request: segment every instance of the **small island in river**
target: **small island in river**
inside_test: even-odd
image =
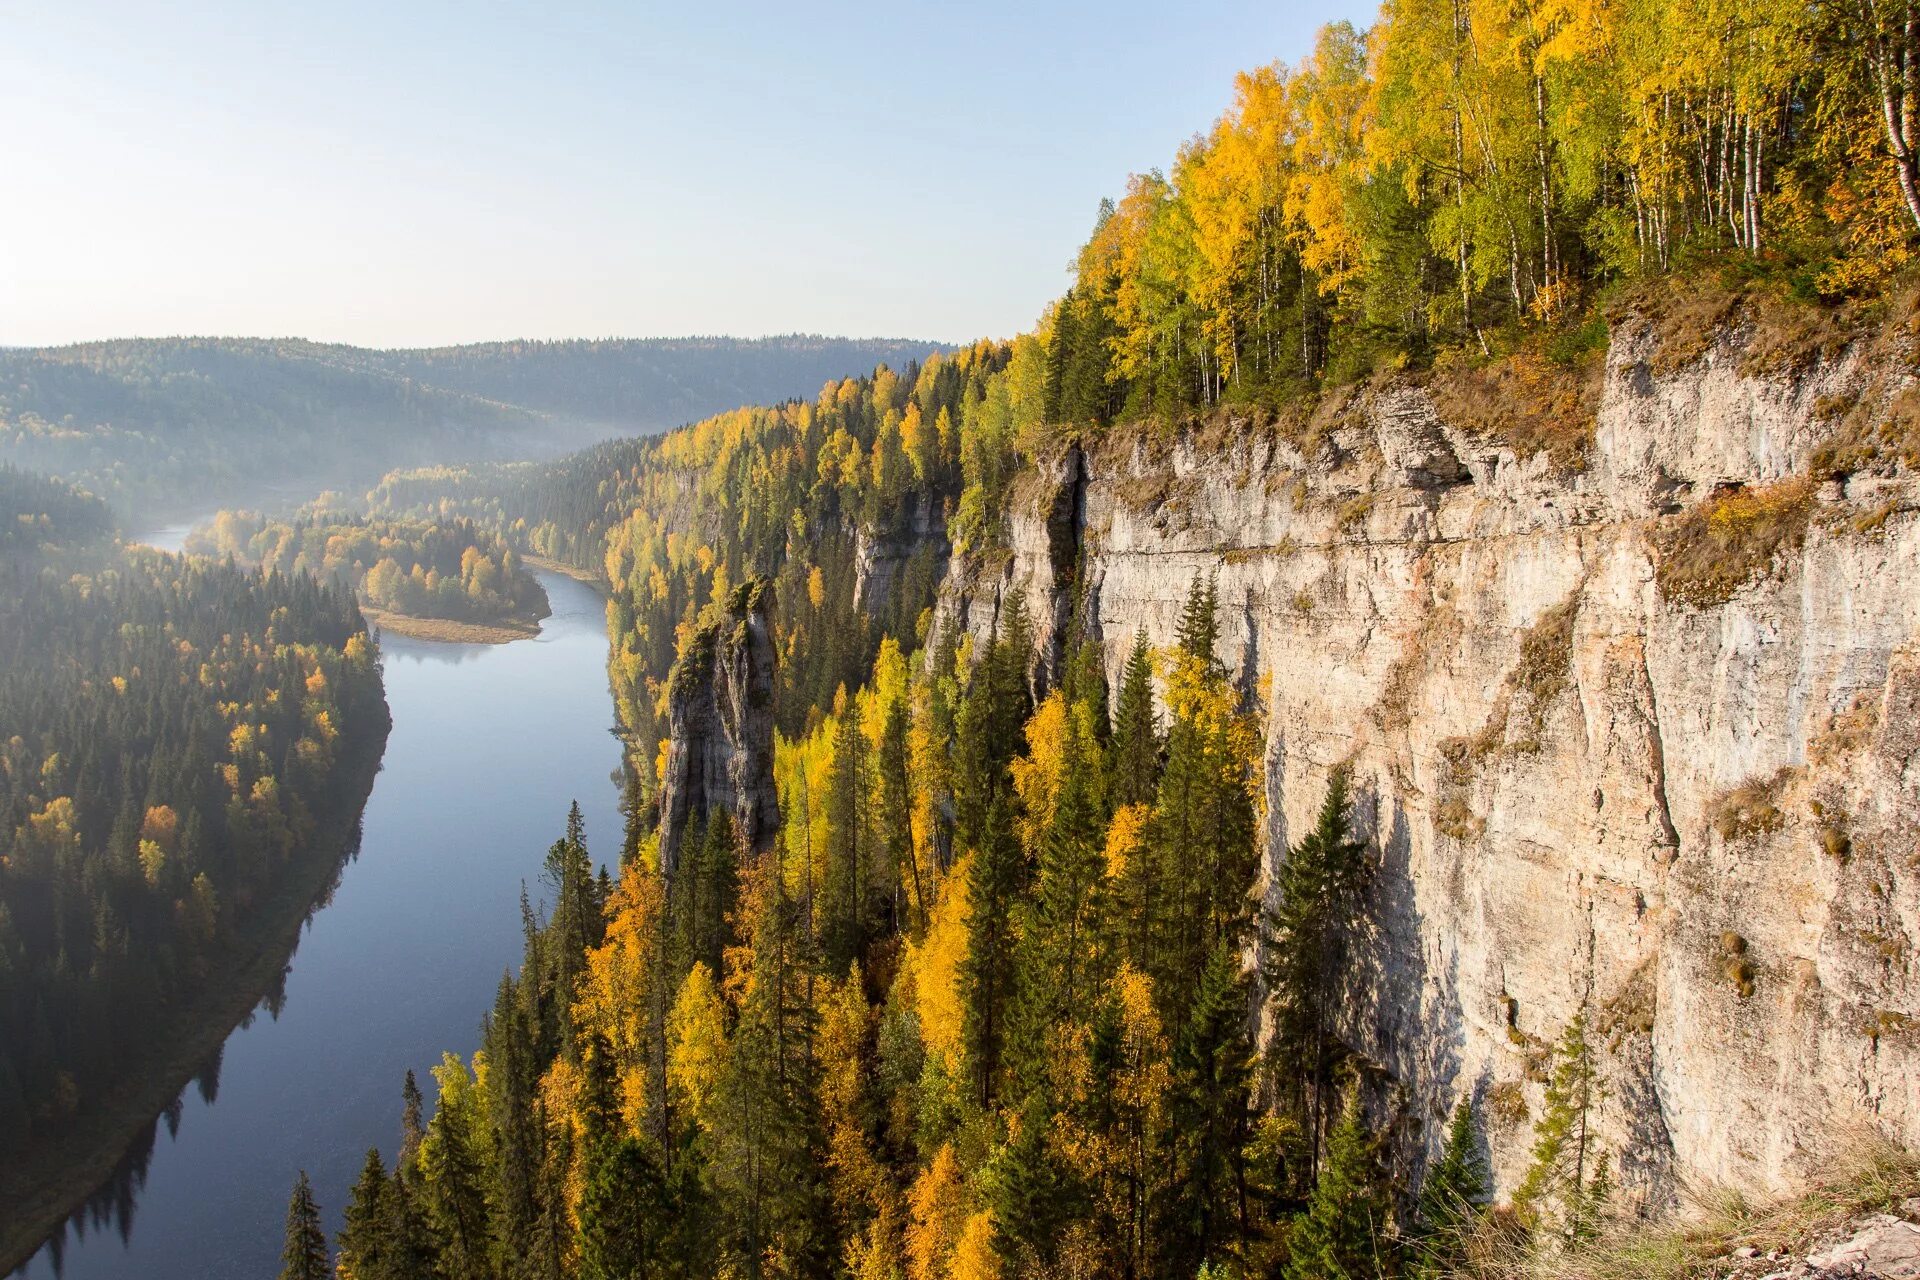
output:
[[[518,553],[502,539],[465,519],[439,523],[357,517],[322,510],[283,521],[248,512],[225,511],[186,540],[189,552],[231,557],[243,563],[291,574],[304,571],[351,586],[369,623],[379,630],[431,640],[464,643],[504,643],[536,635],[550,608],[545,592]]]

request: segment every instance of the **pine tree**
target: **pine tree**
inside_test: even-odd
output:
[[[986,1179],[1000,1253],[1021,1274],[1047,1274],[1055,1261],[1063,1227],[1082,1211],[1086,1192],[1072,1171],[1051,1152],[1047,1138],[1052,1117],[1039,1092],[1034,1092],[1020,1110],[1018,1130],[994,1157]]]
[[[283,1264],[279,1280],[327,1280],[330,1270],[327,1246],[319,1211],[306,1173],[303,1169],[298,1175],[288,1206],[285,1239],[282,1256]]]
[[[393,1211],[389,1199],[392,1189],[378,1149],[370,1147],[360,1176],[352,1188],[345,1212],[343,1229],[337,1239],[340,1272],[357,1280],[397,1280],[397,1242],[393,1236]]]
[[[411,1171],[415,1164],[425,1132],[423,1123],[424,1101],[413,1071],[409,1069],[405,1075],[403,1087],[402,1140],[396,1164],[396,1173],[402,1170]]]
[[[1170,1099],[1171,1165],[1160,1212],[1160,1233],[1170,1274],[1193,1270],[1247,1222],[1239,1168],[1246,1134],[1253,1052],[1248,1027],[1248,994],[1237,947],[1224,941],[1213,950],[1173,1049]]]
[[[1116,708],[1110,756],[1112,803],[1116,809],[1129,804],[1145,804],[1153,801],[1161,766],[1162,743],[1154,703],[1152,653],[1144,630],[1137,631],[1125,669]]]
[[[858,712],[844,696],[835,700],[840,707],[827,786],[828,854],[819,926],[829,973],[840,976],[862,953],[866,944],[871,892],[868,873],[873,851],[868,848],[869,828],[866,740],[858,725]]]
[[[663,1267],[663,1238],[673,1217],[659,1170],[640,1140],[629,1138],[606,1144],[590,1159],[579,1207],[580,1274],[583,1280],[623,1280],[656,1274]]]
[[[1051,820],[1041,834],[1029,925],[1024,931],[1025,971],[1018,985],[1032,1007],[1027,1037],[1032,1058],[1045,1051],[1047,1028],[1068,1021],[1082,1024],[1088,1017],[1098,976],[1097,962],[1106,940],[1102,807],[1097,793],[1102,769],[1077,710],[1069,708],[1060,760],[1060,784]]]
[[[1388,1235],[1388,1204],[1374,1146],[1356,1091],[1350,1097],[1328,1143],[1327,1155],[1306,1210],[1296,1218],[1289,1240],[1284,1280],[1367,1280],[1391,1273],[1383,1252]]]
[[[1219,671],[1219,666],[1215,654],[1218,638],[1217,605],[1217,584],[1211,576],[1203,579],[1196,575],[1191,585],[1176,634],[1178,647],[1185,653],[1206,665],[1210,671]]]
[[[1514,1210],[1533,1227],[1570,1244],[1589,1237],[1596,1231],[1610,1192],[1610,1162],[1597,1150],[1590,1115],[1602,1098],[1603,1088],[1583,1006],[1565,1028],[1556,1046],[1542,1114],[1535,1126],[1531,1165],[1513,1197]]]
[[[991,799],[970,869],[967,950],[959,970],[963,1011],[963,1034],[967,1063],[973,1075],[975,1096],[982,1108],[991,1106],[1000,1086],[1009,1031],[1008,1011],[1014,1005],[1017,958],[1014,918],[1024,881],[1024,857],[1013,831],[1010,797],[1001,793]]]
[[[1416,1260],[1420,1275],[1436,1277],[1452,1274],[1464,1260],[1464,1242],[1492,1193],[1491,1175],[1476,1130],[1472,1101],[1463,1098],[1456,1106],[1442,1152],[1428,1170],[1420,1190],[1417,1207]]]
[[[488,1225],[485,1183],[488,1171],[474,1149],[463,1118],[445,1105],[444,1100],[429,1124],[418,1165],[422,1212],[442,1246],[442,1270],[447,1280],[481,1280],[489,1274],[487,1257]]]
[[[1348,780],[1344,769],[1334,769],[1313,830],[1293,848],[1276,876],[1278,903],[1267,919],[1270,943],[1266,979],[1277,1010],[1272,1050],[1284,1095],[1290,1095],[1308,1133],[1310,1171],[1317,1169],[1322,1138],[1332,1119],[1329,1106],[1338,1054],[1333,1025],[1345,964],[1345,941],[1365,890],[1367,875],[1366,844],[1351,838]]]
[[[908,751],[909,712],[905,697],[892,699],[886,709],[877,759],[877,822],[884,845],[883,860],[897,889],[888,895],[887,912],[889,933],[897,933],[913,918],[923,924],[928,907],[926,883],[914,844],[911,820],[912,798]]]

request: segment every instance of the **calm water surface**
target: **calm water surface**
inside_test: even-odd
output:
[[[361,852],[345,870],[332,903],[315,916],[293,959],[280,1015],[261,1014],[227,1040],[212,1104],[189,1085],[177,1136],[161,1131],[125,1244],[110,1227],[67,1242],[61,1274],[70,1280],[264,1278],[277,1274],[287,1196],[298,1169],[308,1170],[332,1233],[368,1146],[378,1145],[390,1163],[398,1140],[401,1080],[413,1068],[432,1102],[428,1070],[446,1050],[470,1053],[502,972],[520,958],[518,891],[523,880],[538,899],[544,851],[560,835],[570,799],[580,801],[596,863],[617,858],[619,747],[606,675],[607,639],[602,601],[591,588],[561,575],[539,572],[554,609],[538,637],[501,646],[442,644],[389,635],[381,645],[393,730],[365,813]],[[55,1269],[44,1251],[26,1270],[31,1280],[51,1280]],[[172,550],[185,526],[139,539]]]

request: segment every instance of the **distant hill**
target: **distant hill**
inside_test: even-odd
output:
[[[942,347],[930,342],[795,335],[762,339],[705,338],[494,343],[431,349],[383,351],[289,339],[178,338],[121,340],[53,348],[0,350],[0,460],[58,474],[104,497],[130,518],[176,513],[264,488],[370,484],[392,466],[543,454],[609,436],[653,432],[735,406],[812,395],[829,379],[865,373],[878,363],[902,366]]]

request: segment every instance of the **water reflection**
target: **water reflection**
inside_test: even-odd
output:
[[[401,1079],[410,1068],[424,1084],[443,1051],[470,1052],[501,972],[517,961],[520,944],[517,898],[523,880],[537,893],[541,858],[577,797],[595,853],[611,856],[620,830],[614,776],[620,760],[606,675],[605,605],[593,588],[541,570],[553,611],[536,639],[503,645],[447,644],[389,634],[381,645],[393,730],[362,821],[361,853],[304,929],[298,956],[255,1006],[270,1016],[249,1019],[130,1147],[113,1176],[83,1208],[71,1230],[28,1265],[33,1280],[139,1276],[156,1280],[270,1276],[277,1272],[287,1193],[298,1170],[307,1170],[332,1233],[368,1145],[380,1145],[390,1158],[398,1133]],[[163,1121],[171,1140],[155,1141]]]
[[[138,1195],[144,1184],[156,1148],[158,1128],[164,1123],[170,1139],[178,1138],[189,1088],[197,1092],[203,1106],[210,1106],[217,1100],[226,1043],[224,1039],[210,1051],[178,1092],[149,1122],[139,1128],[107,1178],[69,1216],[44,1243],[38,1259],[17,1269],[15,1275],[28,1275],[41,1260],[57,1275],[64,1275],[70,1240],[76,1245],[110,1229],[123,1247],[131,1241]],[[285,1007],[287,982],[299,943],[315,916],[331,902],[346,866],[357,857],[363,836],[362,823],[355,819],[325,886],[309,905],[268,988],[242,1018],[236,1030],[251,1028],[258,1012],[264,1010],[276,1021]],[[367,796],[363,792],[357,803],[364,804]]]

